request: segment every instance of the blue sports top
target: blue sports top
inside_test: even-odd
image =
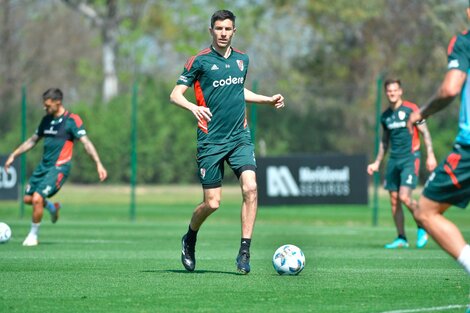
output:
[[[463,86],[461,92],[461,100],[459,118],[459,127],[458,134],[456,138],[456,143],[467,145],[470,145],[470,74],[470,31],[466,31],[453,37],[450,42],[448,48],[448,70],[457,69],[467,73],[466,81]]]

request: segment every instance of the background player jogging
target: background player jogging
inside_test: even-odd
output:
[[[416,104],[403,100],[401,83],[400,79],[387,79],[384,84],[385,92],[390,106],[382,113],[381,120],[383,131],[378,153],[374,162],[368,165],[367,170],[370,176],[377,171],[390,145],[390,157],[388,161],[384,188],[389,190],[392,213],[398,235],[396,239],[384,246],[389,249],[410,247],[405,232],[402,203],[413,213],[417,203],[412,197],[412,191],[417,185],[420,160],[420,144],[419,131],[422,135],[426,147],[427,155],[426,168],[432,172],[437,165],[432,146],[431,136],[424,122],[414,126],[412,134],[408,132],[407,124],[410,114],[418,109]],[[428,243],[428,237],[426,231],[418,224],[416,247],[422,248]]]
[[[44,206],[50,212],[52,223],[58,222],[60,204],[51,202],[47,199],[55,195],[60,189],[66,180],[70,172],[74,141],[78,138],[83,144],[86,151],[95,162],[100,181],[105,180],[108,174],[102,164],[94,146],[87,136],[81,119],[78,115],[68,112],[62,105],[63,94],[61,90],[56,88],[50,88],[43,93],[43,103],[46,114],[41,121],[35,133],[15,150],[8,158],[4,166],[6,172],[15,158],[33,148],[44,137],[44,150],[41,162],[36,168],[31,177],[25,191],[24,202],[33,206],[31,230],[23,242],[23,246],[35,246],[39,243],[38,239],[39,227],[43,216]]]
[[[247,55],[231,47],[231,41],[236,31],[234,14],[227,10],[220,10],[213,14],[209,31],[212,37],[212,45],[189,59],[170,96],[171,102],[192,112],[198,121],[197,140],[197,158],[198,172],[203,191],[203,200],[194,210],[187,233],[182,237],[182,253],[181,257],[183,265],[188,271],[194,271],[196,262],[195,249],[197,233],[206,218],[218,209],[220,204],[225,161],[230,166],[240,182],[243,200],[241,210],[241,245],[236,259],[237,270],[243,274],[250,273],[250,246],[257,210],[256,163],[254,149],[246,119],[246,102],[271,105],[278,109],[284,107],[284,97],[279,94],[269,97],[253,93],[244,87],[250,60]],[[190,86],[194,86],[195,95],[197,104],[189,102],[184,94]]]

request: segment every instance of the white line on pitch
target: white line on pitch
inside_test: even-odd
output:
[[[410,309],[398,310],[379,312],[382,313],[410,313],[423,312],[442,311],[454,309],[464,308],[468,306],[465,305],[447,305],[449,306],[434,307],[424,308]]]

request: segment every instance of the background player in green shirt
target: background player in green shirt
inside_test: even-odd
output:
[[[381,162],[390,145],[390,157],[388,162],[385,183],[385,189],[389,190],[392,212],[398,235],[396,239],[390,243],[385,245],[385,248],[393,249],[402,247],[407,248],[409,245],[406,236],[404,226],[404,215],[402,207],[402,203],[412,212],[415,210],[416,202],[411,195],[413,190],[417,185],[420,160],[420,145],[419,132],[423,135],[424,142],[426,147],[427,155],[426,167],[429,171],[433,171],[437,164],[433,151],[431,137],[425,122],[415,126],[411,135],[409,132],[406,123],[411,113],[418,110],[417,105],[401,98],[403,93],[400,80],[396,79],[387,79],[384,84],[386,95],[390,106],[382,113],[381,120],[383,128],[383,134],[376,159],[374,163],[369,164],[367,171],[371,175],[378,170]],[[428,238],[426,231],[418,223],[417,240],[416,244],[418,248],[422,248],[426,245]]]
[[[221,198],[224,162],[226,161],[239,179],[243,198],[241,210],[241,244],[237,258],[237,270],[243,274],[250,273],[250,246],[257,210],[256,164],[253,145],[246,119],[246,102],[272,105],[278,109],[284,107],[284,98],[279,93],[270,97],[256,94],[244,87],[249,61],[247,55],[231,47],[231,41],[236,31],[234,13],[221,9],[213,14],[209,31],[212,37],[212,45],[187,61],[184,70],[170,96],[171,102],[192,112],[198,122],[198,131],[197,160],[200,180],[203,188],[203,200],[194,210],[187,233],[182,237],[182,253],[181,257],[183,265],[188,271],[195,271],[195,248],[197,233],[206,218],[219,208]],[[194,87],[197,105],[188,101],[184,94],[192,84]]]
[[[42,160],[33,173],[27,186],[23,202],[33,207],[31,229],[22,246],[38,246],[38,233],[45,206],[51,214],[51,219],[54,224],[58,220],[60,204],[50,202],[47,198],[51,197],[58,192],[66,180],[70,171],[74,142],[78,138],[83,144],[86,151],[95,162],[100,181],[106,180],[107,173],[101,162],[95,147],[88,138],[81,119],[78,115],[68,112],[62,105],[63,94],[61,90],[56,88],[50,88],[43,93],[43,102],[46,113],[35,133],[15,150],[6,161],[4,167],[6,172],[16,157],[32,149],[44,137],[44,149]]]

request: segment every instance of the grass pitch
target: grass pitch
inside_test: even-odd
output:
[[[409,214],[405,215],[411,248],[403,250],[389,251],[382,247],[395,236],[387,198],[382,199],[378,227],[371,226],[372,210],[366,206],[312,206],[260,208],[252,245],[252,272],[245,276],[237,274],[234,266],[240,238],[240,195],[237,187],[224,188],[221,209],[207,220],[200,232],[196,249],[197,264],[195,273],[186,272],[180,262],[180,240],[187,227],[194,206],[200,199],[199,187],[167,187],[138,189],[136,222],[129,222],[129,198],[127,189],[119,187],[82,187],[66,185],[56,198],[64,204],[59,223],[52,225],[46,212],[40,231],[40,246],[23,248],[21,244],[29,229],[31,209],[27,206],[24,219],[18,218],[18,204],[14,202],[0,202],[0,220],[9,224],[13,232],[13,240],[0,246],[0,312],[306,312],[464,312],[469,299],[470,280],[463,270],[432,241],[422,250],[415,249],[416,231]],[[298,245],[306,254],[306,267],[298,277],[280,276],[272,269],[271,259],[276,247],[286,243]],[[470,238],[470,213],[453,207],[447,215],[463,229],[465,238]]]

